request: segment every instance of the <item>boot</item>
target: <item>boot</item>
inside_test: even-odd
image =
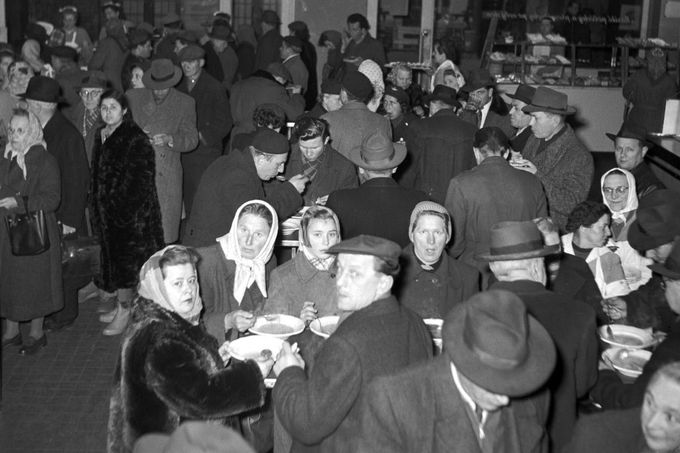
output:
[[[108,336],[112,336],[119,335],[124,332],[128,324],[130,316],[130,309],[126,309],[119,305],[116,311],[115,316],[111,322],[103,331],[103,335]]]
[[[111,323],[114,319],[118,310],[118,306],[116,305],[111,311],[104,313],[102,313],[99,317],[99,321],[105,323]]]

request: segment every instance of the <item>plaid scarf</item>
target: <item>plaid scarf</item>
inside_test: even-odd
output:
[[[310,181],[313,181],[318,171],[318,168],[325,159],[327,154],[324,150],[321,154],[315,161],[311,161],[307,160],[303,153],[301,156],[302,158],[302,174],[307,177],[308,177]]]
[[[83,120],[81,132],[82,136],[86,137],[90,130],[97,124],[100,117],[98,109],[91,110],[85,109],[83,116]]]

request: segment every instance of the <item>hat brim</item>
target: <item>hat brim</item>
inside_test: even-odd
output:
[[[516,93],[504,93],[507,97],[514,100],[518,100],[523,102],[528,105],[530,104],[531,100],[523,97],[517,96]]]
[[[614,141],[618,138],[635,139],[640,142],[642,146],[650,146],[650,143],[645,139],[647,138],[633,137],[628,137],[612,133],[605,133],[605,134],[610,140]]]
[[[369,163],[363,160],[361,156],[361,145],[358,146],[350,150],[348,154],[348,159],[357,166],[366,170],[380,171],[395,168],[403,162],[407,153],[406,145],[403,143],[398,142],[393,143],[394,149],[394,154],[391,159],[381,161],[374,163]]]
[[[450,99],[437,96],[433,94],[430,94],[423,97],[423,102],[427,104],[428,104],[432,101],[440,101],[445,103],[454,107],[458,107],[458,108],[462,107],[459,101],[455,99]]]
[[[671,242],[675,236],[670,231],[667,236],[652,236],[642,231],[639,226],[639,221],[635,220],[630,226],[628,232],[628,241],[631,247],[640,252],[653,249],[659,246]]]
[[[665,264],[655,263],[647,266],[648,268],[657,273],[663,276],[668,277],[672,279],[680,279],[680,272],[673,271],[665,267]]]
[[[562,115],[570,115],[575,113],[576,111],[575,107],[571,106],[567,106],[566,110],[554,109],[549,107],[537,106],[530,104],[521,109],[524,113],[541,112],[545,112]]]
[[[542,257],[559,253],[560,251],[560,244],[555,244],[557,245],[546,246],[539,250],[517,253],[504,254],[498,255],[484,254],[476,255],[477,259],[484,261],[503,261],[525,259],[538,257]]]
[[[174,66],[174,71],[173,75],[170,79],[159,82],[154,81],[151,77],[151,71],[149,70],[145,71],[142,79],[145,88],[148,88],[154,90],[159,90],[173,87],[177,85],[182,76],[182,71],[176,66]]]
[[[52,99],[38,99],[33,97],[29,97],[26,93],[23,93],[18,95],[19,98],[26,100],[32,100],[42,102],[51,103],[62,104],[66,104],[70,105],[70,104],[63,96],[59,96],[56,100]]]
[[[453,326],[446,327],[447,332],[451,332],[452,336],[444,341],[444,351],[449,357],[459,372],[475,384],[491,392],[511,397],[520,397],[531,393],[543,385],[551,375],[556,361],[556,353],[552,339],[544,327],[534,318],[528,315],[529,331],[527,342],[527,359],[520,366],[510,369],[494,368],[482,362],[476,353],[467,346],[463,337],[465,329],[466,316],[464,312],[466,304],[458,304],[451,311],[458,310],[456,314],[452,313],[446,316]],[[447,349],[447,344],[454,345]]]

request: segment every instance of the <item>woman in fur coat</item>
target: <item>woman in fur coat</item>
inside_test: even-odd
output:
[[[102,95],[100,110],[105,125],[96,135],[93,153],[91,194],[93,206],[92,213],[94,228],[101,241],[101,288],[109,292],[116,292],[117,306],[114,312],[102,316],[101,320],[110,323],[104,331],[104,335],[118,335],[124,330],[129,318],[130,306],[138,280],[138,272],[146,258],[164,245],[160,210],[155,183],[155,155],[147,136],[132,120],[125,97],[117,91],[111,90]]]
[[[232,424],[236,422],[235,415],[261,406],[264,401],[265,390],[260,365],[265,370],[272,363],[251,361],[235,362],[225,367],[218,348],[218,342],[206,332],[199,322],[202,305],[196,273],[197,254],[194,250],[183,246],[169,246],[150,257],[140,271],[139,297],[135,300],[131,322],[121,346],[121,353],[115,376],[115,385],[111,396],[107,444],[108,452],[131,452],[137,439],[146,433],[162,433],[169,434],[185,420],[200,420]]]

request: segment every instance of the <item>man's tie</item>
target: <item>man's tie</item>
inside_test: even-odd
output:
[[[476,113],[477,120],[477,124],[478,128],[481,128],[482,126],[482,114],[481,110],[477,110]]]

